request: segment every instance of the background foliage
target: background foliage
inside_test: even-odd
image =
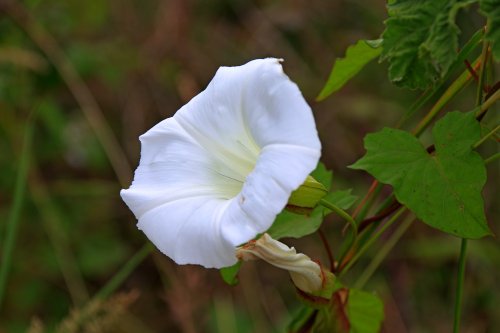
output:
[[[18,206],[18,221],[13,258],[4,302],[0,306],[0,332],[41,332],[57,328],[61,331],[188,332],[282,332],[299,306],[287,274],[260,263],[246,263],[239,274],[240,285],[231,288],[223,283],[218,272],[190,266],[178,266],[156,251],[141,262],[141,248],[147,240],[135,227],[135,220],[118,196],[120,188],[127,186],[139,156],[138,136],[158,121],[169,116],[205,86],[220,65],[237,65],[258,57],[273,56],[285,58],[285,71],[298,85],[313,108],[323,145],[323,163],[333,171],[333,192],[353,187],[353,195],[365,193],[371,178],[346,167],[364,155],[362,136],[396,124],[419,93],[393,87],[387,75],[388,65],[391,79],[397,81],[400,71],[419,68],[390,61],[395,48],[381,54],[389,62],[368,64],[353,81],[322,103],[313,102],[327,78],[334,58],[344,57],[347,47],[359,40],[374,40],[380,37],[387,14],[384,1],[282,1],[172,0],[168,1],[42,1],[0,1],[0,221],[8,221]],[[433,332],[450,331],[458,239],[421,224],[413,224],[365,288],[377,292],[385,303],[385,332]],[[497,305],[500,294],[500,248],[497,238],[491,237],[469,244],[463,332],[493,332],[500,324]],[[409,47],[431,45],[453,48],[469,38],[486,20],[474,10],[458,10],[462,1],[432,1],[434,6],[448,6],[454,21],[442,20],[450,37],[416,29],[415,40],[408,39]],[[453,62],[448,49],[430,47],[435,53],[422,52],[422,58],[415,60],[431,81],[440,75],[436,68],[449,68]],[[484,190],[487,221],[493,234],[500,234],[499,220],[498,184],[490,183]],[[285,239],[299,250],[327,264],[317,233],[303,239]],[[106,284],[131,257],[140,262],[114,296],[106,297]],[[475,87],[471,85],[457,96],[445,109],[471,110],[474,106]],[[331,240],[336,252],[343,222],[329,216],[322,230]],[[408,10],[431,10],[424,8],[407,8],[392,6],[388,26],[397,25]],[[26,159],[26,191],[15,194],[16,179]],[[492,1],[483,0],[480,7],[498,25],[498,8],[491,8]],[[498,161],[489,165],[486,171],[489,179],[498,179],[500,171]],[[492,154],[495,148],[488,142],[479,148],[484,157]],[[425,87],[430,83],[416,80],[399,84],[411,87]],[[349,273],[355,276],[368,264],[365,258]],[[4,242],[8,224],[0,223],[0,241]],[[426,109],[409,118],[410,129]],[[422,141],[431,142],[431,132],[423,134]],[[457,44],[441,43],[442,38],[456,40]],[[390,28],[383,38],[391,42]],[[31,132],[31,146],[25,143]],[[498,44],[493,51],[498,58]]]

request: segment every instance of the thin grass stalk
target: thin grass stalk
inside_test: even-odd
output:
[[[16,238],[19,227],[19,222],[23,205],[25,198],[26,186],[29,167],[31,150],[34,128],[34,120],[31,116],[26,125],[24,132],[23,145],[15,185],[13,197],[13,202],[9,214],[6,227],[6,234],[3,243],[2,254],[3,252],[2,263],[0,266],[0,308],[1,308],[3,301],[8,278],[12,264],[12,261]]]
[[[122,187],[128,187],[132,176],[132,170],[124,152],[106,120],[100,107],[92,93],[86,84],[80,76],[53,36],[40,25],[32,15],[18,2],[8,2],[0,5],[0,11],[3,11],[12,18],[14,22],[22,28],[36,45],[46,56],[49,61],[56,69],[72,94],[95,134],[101,144],[118,179]]]

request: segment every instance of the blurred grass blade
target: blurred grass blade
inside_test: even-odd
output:
[[[7,223],[6,232],[2,250],[3,254],[2,259],[2,263],[0,267],[0,307],[1,307],[5,291],[7,281],[11,265],[13,252],[19,224],[19,220],[25,196],[27,177],[29,168],[31,147],[34,129],[34,123],[33,116],[30,116],[25,127],[23,146],[17,175],[16,179],[12,205]]]
[[[58,72],[79,105],[90,126],[95,133],[104,150],[115,173],[122,187],[128,187],[132,175],[132,171],[126,156],[110,126],[106,120],[101,109],[94,96],[86,84],[80,76],[54,37],[39,24],[35,17],[31,15],[21,3],[17,2],[7,2],[0,6],[0,11],[4,11],[9,16],[23,29],[32,40],[44,53],[49,61]]]
[[[215,297],[213,306],[213,310],[215,319],[215,323],[217,328],[217,332],[238,332],[237,317],[235,312],[236,306],[230,296],[232,295],[223,296]]]
[[[35,162],[33,162],[31,168],[29,178],[29,186],[31,198],[40,215],[43,226],[49,238],[54,250],[58,264],[73,302],[77,306],[85,303],[88,299],[88,293],[83,276],[78,266],[76,257],[67,234],[64,227],[64,216],[55,200],[52,196],[46,184],[42,178]]]
[[[133,256],[125,264],[108,282],[95,296],[94,299],[104,299],[108,297],[115,291],[120,287],[120,286],[137,267],[152,251],[155,247],[150,243],[148,242]]]

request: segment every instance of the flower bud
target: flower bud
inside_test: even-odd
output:
[[[311,293],[320,290],[323,285],[323,277],[322,270],[319,264],[313,261],[307,256],[301,253],[297,253],[294,247],[291,248],[284,244],[272,238],[266,233],[256,241],[252,241],[237,249],[236,255],[238,259],[246,261],[259,259],[259,258],[275,266],[289,271],[290,276],[296,287],[305,292]]]
[[[288,203],[289,205],[301,207],[306,208],[314,208],[318,203],[328,192],[328,191],[324,186],[309,175],[301,186],[291,194]]]

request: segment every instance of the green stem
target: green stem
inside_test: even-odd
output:
[[[480,107],[480,108],[477,114],[476,113],[476,118],[478,118],[482,116],[496,101],[500,99],[500,89],[499,89],[485,101],[484,102]]]
[[[327,238],[323,231],[322,231],[320,227],[317,232],[322,242],[328,257],[330,271],[333,273],[335,272],[335,260],[330,246]]]
[[[453,333],[458,333],[460,330],[461,313],[465,275],[466,258],[467,244],[467,239],[462,238],[459,258],[458,274],[457,277],[456,294],[454,308],[454,322]],[[485,82],[485,75],[487,60],[489,43],[483,40],[483,46],[480,58],[482,62],[477,90],[476,106],[480,107],[480,117],[482,113],[486,111],[495,100],[494,98],[499,98],[498,91],[483,103],[483,86]],[[487,139],[483,138],[474,145],[474,149]],[[485,136],[488,137],[491,133]]]
[[[500,158],[500,153],[497,153],[484,160],[484,163],[487,164],[488,164]]]
[[[352,234],[346,246],[347,250],[343,253],[339,262],[342,263],[343,258],[345,254],[349,252],[350,250],[356,246],[358,236],[357,225],[355,220],[350,215],[340,208],[334,204],[327,201],[321,198],[320,204],[326,208],[331,210],[341,217],[346,221],[347,221],[352,231]],[[337,269],[334,265],[333,270]]]
[[[397,243],[416,218],[412,214],[399,225],[395,231],[388,240],[384,244],[370,263],[354,284],[354,288],[362,289],[365,284],[370,278],[376,270],[392,249]]]
[[[476,105],[481,105],[483,100],[483,90],[485,85],[486,77],[486,66],[488,59],[488,55],[489,43],[487,42],[483,42],[482,52],[481,54],[482,64],[479,75],[478,86],[476,98]]]
[[[494,135],[500,129],[500,125],[497,125],[496,127],[484,136],[471,147],[474,149],[475,149],[483,143],[489,138]]]
[[[363,225],[367,222],[367,220],[359,221],[358,224],[358,231],[359,235],[356,246],[362,247],[370,238],[377,228],[378,224],[387,217],[383,217],[376,221],[370,222],[370,224],[366,226]],[[379,206],[373,217],[377,216],[393,203],[395,199],[393,194],[385,199]],[[343,264],[346,256],[352,249],[349,248],[344,252],[339,260],[340,263]]]
[[[346,212],[334,204],[329,202],[324,199],[320,199],[320,204],[326,208],[331,210],[341,217],[347,222],[348,222],[350,226],[353,233],[353,239],[355,240],[357,237],[357,226],[355,220]]]
[[[463,238],[461,244],[458,272],[457,280],[456,293],[454,312],[454,326],[453,333],[458,333],[460,330],[461,310],[462,306],[463,292],[463,288],[465,276],[466,257],[467,245],[467,239]]]
[[[136,268],[152,251],[155,247],[150,243],[146,243],[136,254],[129,259],[125,264],[108,282],[102,289],[98,291],[94,298],[95,299],[104,299],[108,297],[115,291],[120,287],[120,286]]]
[[[448,88],[434,105],[425,117],[421,120],[412,133],[417,137],[421,135],[423,132],[430,124],[435,117],[452,98],[471,80],[472,76],[468,71],[464,71]],[[481,56],[475,60],[473,66],[475,69],[481,60]]]
[[[372,184],[369,191],[361,201],[354,211],[352,217],[357,221],[356,226],[359,226],[359,224],[366,216],[376,201],[384,185],[375,180]],[[342,247],[338,261],[341,265],[343,263],[347,254],[351,251],[354,244],[359,245],[358,241],[363,240],[358,238],[356,242],[353,242],[347,246]],[[360,243],[363,244],[364,242]]]
[[[406,207],[401,207],[378,231],[373,235],[345,266],[341,272],[340,277],[344,275],[354,264],[374,243],[393,223],[398,220],[399,217],[407,210]]]
[[[371,193],[370,193],[363,199],[362,204],[363,204],[361,208],[357,208],[355,209],[360,211],[359,212],[356,217],[356,213],[353,213],[353,215],[356,219],[357,221],[361,221],[365,218],[369,211],[373,206],[382,190],[383,186],[384,185],[377,181],[376,185]]]
[[[29,166],[30,154],[34,129],[32,116],[28,120],[24,134],[24,141],[17,175],[16,179],[12,206],[7,223],[5,240],[3,244],[3,249],[2,264],[0,267],[0,308],[2,303],[5,292],[5,289],[9,273],[11,267],[13,251],[18,230],[21,211],[25,197],[26,183]]]

